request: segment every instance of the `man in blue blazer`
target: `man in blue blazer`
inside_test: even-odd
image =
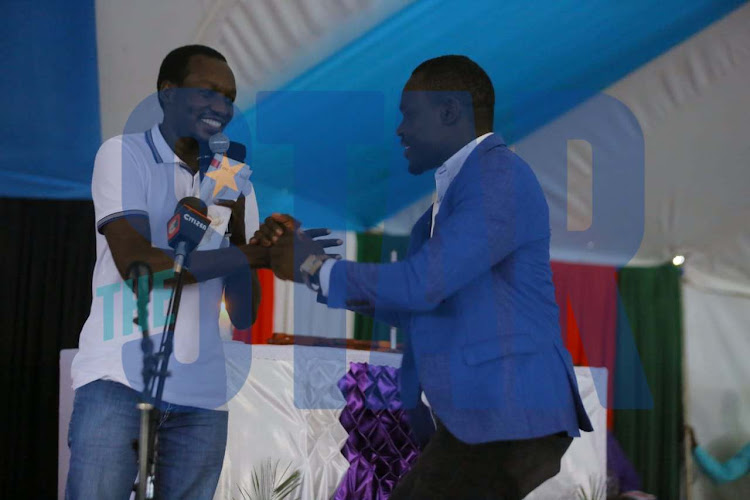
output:
[[[423,390],[438,427],[409,474],[402,478],[390,499],[418,498],[519,499],[559,471],[561,457],[580,430],[593,430],[580,399],[571,358],[561,340],[549,258],[550,232],[548,206],[539,183],[529,166],[505,146],[501,135],[492,133],[494,94],[492,83],[482,68],[465,56],[444,56],[424,62],[414,70],[405,87],[400,104],[403,120],[397,129],[412,175],[435,170],[437,200],[413,227],[407,259],[384,265],[331,260],[313,241],[298,232],[283,229],[292,219],[288,216],[272,215],[255,235],[255,242],[271,246],[271,266],[279,277],[305,282],[327,299],[328,306],[368,313],[407,332],[401,371],[401,398],[408,409],[418,405]]]

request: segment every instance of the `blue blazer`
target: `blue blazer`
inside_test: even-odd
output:
[[[329,307],[346,308],[370,314],[377,319],[406,329],[406,341],[401,370],[401,397],[406,408],[414,408],[423,389],[434,412],[457,438],[468,443],[524,439],[562,432],[578,437],[580,430],[593,430],[579,395],[572,360],[561,339],[549,257],[550,232],[548,207],[542,190],[530,167],[504,145],[498,134],[486,138],[474,149],[445,193],[431,238],[431,208],[413,226],[407,259],[395,263],[373,264],[342,261],[335,264],[331,271],[327,301]]]

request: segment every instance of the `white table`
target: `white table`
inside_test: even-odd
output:
[[[339,451],[348,436],[338,420],[345,401],[336,384],[351,362],[368,362],[375,365],[399,366],[401,356],[397,354],[316,347],[259,345],[251,346],[236,342],[226,342],[228,389],[236,393],[229,402],[229,434],[224,464],[215,499],[241,498],[237,485],[249,485],[251,470],[267,457],[291,464],[304,475],[300,495],[303,500],[321,500],[330,498],[350,465]],[[575,440],[563,459],[560,473],[529,495],[528,500],[574,498],[573,491],[581,485],[588,490],[593,477],[606,478],[606,412],[600,401],[606,401],[607,370],[602,368],[575,367],[579,390],[595,431]],[[60,360],[59,448],[58,483],[59,498],[63,498],[69,455],[67,444],[67,430],[72,408],[73,392],[71,388],[70,365],[76,350],[63,350]],[[316,375],[294,387],[294,354]],[[308,407],[329,409],[298,409],[294,402],[295,389],[298,396],[310,402]],[[252,360],[249,376],[246,367],[246,359]]]

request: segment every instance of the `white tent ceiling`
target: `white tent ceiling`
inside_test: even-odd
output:
[[[156,91],[156,78],[160,62],[171,49],[191,43],[200,43],[214,47],[226,56],[237,77],[238,95],[237,105],[244,110],[255,98],[255,92],[275,88],[313,65],[412,0],[160,0],[156,2],[149,0],[96,0],[96,18],[102,135],[105,139],[122,133],[127,119],[137,104]]]
[[[636,116],[644,132],[645,144],[645,168],[646,220],[644,240],[634,262],[639,263],[662,262],[679,253],[688,256],[686,269],[692,269],[743,285],[750,291],[750,248],[748,244],[750,211],[750,60],[750,5],[746,5],[628,76],[605,91],[626,104]],[[733,258],[744,253],[745,259]]]

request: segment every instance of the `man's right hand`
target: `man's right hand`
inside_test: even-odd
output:
[[[266,219],[250,240],[250,245],[257,245],[265,247],[272,247],[286,231],[297,231],[301,227],[301,223],[288,214],[284,214],[274,213]],[[343,241],[339,239],[320,239],[320,237],[330,235],[332,230],[326,228],[315,228],[301,231],[308,237],[313,239],[325,248],[343,245]]]
[[[259,245],[265,247],[270,247],[274,245],[279,238],[286,230],[295,231],[300,227],[300,223],[290,215],[286,214],[273,213],[271,216],[267,217],[263,223],[250,240],[249,243],[252,245]]]

